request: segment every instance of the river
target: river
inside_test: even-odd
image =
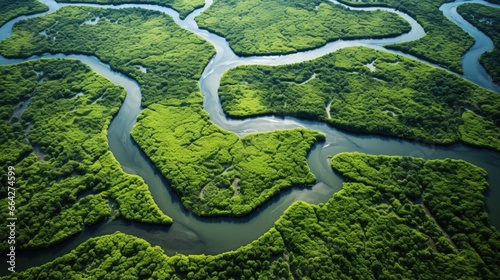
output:
[[[110,149],[125,171],[142,177],[149,187],[155,201],[162,211],[174,219],[173,225],[169,226],[143,224],[121,220],[112,220],[88,227],[77,235],[49,248],[19,253],[17,257],[18,270],[42,264],[70,251],[89,238],[119,231],[140,237],[155,245],[161,246],[170,256],[178,252],[184,254],[214,254],[235,249],[256,239],[271,228],[287,207],[295,201],[300,200],[316,204],[325,202],[340,189],[343,181],[329,166],[327,156],[349,151],[356,151],[373,154],[402,155],[416,156],[431,159],[453,158],[466,160],[487,170],[490,188],[486,196],[487,210],[493,225],[500,229],[500,205],[493,203],[500,200],[500,154],[459,144],[448,146],[438,146],[385,137],[346,133],[319,122],[302,120],[295,118],[262,117],[239,120],[228,119],[222,111],[217,92],[222,74],[229,69],[243,64],[282,65],[314,59],[342,48],[353,46],[363,46],[415,58],[400,52],[385,49],[383,45],[418,39],[425,34],[423,28],[413,19],[404,13],[387,8],[380,8],[398,14],[411,24],[412,30],[408,33],[393,38],[360,40],[336,41],[316,49],[289,55],[273,56],[238,57],[232,51],[224,38],[199,28],[193,19],[212,4],[212,0],[208,0],[205,6],[191,13],[185,20],[181,20],[176,12],[171,9],[152,5],[106,5],[60,4],[53,1],[43,0],[51,9],[47,12],[35,15],[18,17],[0,28],[0,41],[11,35],[13,24],[20,20],[54,12],[61,7],[71,5],[90,6],[117,9],[131,7],[137,7],[160,11],[169,15],[182,27],[204,38],[214,46],[217,52],[205,69],[199,82],[204,98],[204,107],[214,123],[241,136],[253,132],[260,132],[286,128],[305,127],[323,132],[327,136],[325,142],[316,144],[308,155],[308,164],[318,180],[311,188],[292,188],[273,198],[249,216],[242,218],[200,218],[187,211],[182,207],[178,198],[149,160],[131,140],[130,132],[140,111],[141,89],[133,79],[115,71],[95,57],[82,55],[47,54],[26,59],[7,59],[0,56],[0,64],[10,64],[42,58],[71,58],[80,60],[113,82],[122,85],[127,91],[127,96],[118,114],[109,125],[108,138]],[[500,92],[500,87],[494,84],[478,62],[479,55],[493,46],[491,40],[456,14],[456,6],[465,1],[442,5],[443,13],[478,40],[472,49],[463,57],[464,73],[463,77],[486,88]],[[418,59],[422,62],[437,67],[431,63]],[[486,3],[480,0],[467,2]],[[355,8],[365,10],[378,8]]]

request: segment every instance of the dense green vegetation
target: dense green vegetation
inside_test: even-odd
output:
[[[463,141],[469,144],[480,147],[486,147],[492,149],[496,149],[498,152],[500,145],[500,127],[492,121],[485,118],[473,112],[469,111],[464,111],[462,117],[463,125],[459,126],[459,131]]]
[[[107,129],[112,117],[116,114],[125,95],[125,91],[92,71],[82,63],[72,60],[39,60],[11,66],[0,67],[0,140],[0,168],[6,171],[8,166],[14,166],[16,175],[15,191],[15,214],[17,218],[16,247],[31,248],[45,247],[61,241],[81,231],[83,225],[91,225],[111,216],[146,222],[171,224],[171,219],[162,213],[154,202],[147,187],[141,178],[124,173],[119,164],[108,150]],[[8,188],[0,189],[0,208],[9,210]],[[8,211],[2,211],[0,236],[5,237]],[[7,173],[2,171],[1,180],[7,183]],[[10,245],[2,241],[0,250],[4,250]]]
[[[229,70],[222,78],[219,92],[223,108],[231,117],[243,117],[268,114],[292,115],[304,118],[323,120],[334,126],[357,132],[380,134],[445,144],[449,144],[460,140],[466,143],[500,150],[499,142],[487,139],[500,139],[500,95],[481,88],[457,76],[410,59],[387,53],[359,47],[343,49],[315,60],[296,64],[275,67],[269,66],[242,66]],[[470,127],[472,119],[467,113],[462,116],[466,108],[480,116],[474,118],[475,128]],[[479,132],[479,126],[487,130]],[[325,109],[331,104],[329,112]],[[372,72],[368,66],[374,67]]]
[[[36,53],[57,52],[94,54],[114,68],[123,71],[137,80],[142,88],[144,106],[154,103],[175,106],[170,108],[188,112],[195,110],[195,121],[214,130],[219,131],[201,111],[202,100],[197,83],[203,68],[213,53],[213,49],[200,38],[178,27],[169,17],[156,12],[138,9],[107,10],[87,7],[65,7],[50,15],[22,22],[15,26],[13,35],[0,44],[0,52],[9,56],[26,56]],[[278,132],[267,140],[267,136],[250,136],[248,146],[255,145],[262,149],[270,145],[275,151],[270,155],[245,148],[246,142],[237,142],[237,136],[227,132],[215,134],[216,138],[222,135],[232,135],[227,139],[220,139],[219,148],[232,153],[221,154],[222,158],[213,158],[208,152],[198,157],[182,159],[184,151],[177,148],[168,152],[173,156],[167,157],[170,165],[164,166],[166,158],[158,159],[161,153],[156,153],[156,149],[162,152],[171,148],[165,144],[158,127],[150,124],[158,122],[151,118],[140,118],[135,138],[143,150],[147,152],[183,199],[184,205],[202,215],[226,214],[241,215],[246,214],[282,189],[294,185],[310,185],[315,181],[305,162],[305,154],[319,134],[310,132],[291,132],[289,140]],[[206,165],[207,174],[191,172],[187,170]],[[283,154],[289,157],[290,163],[283,158],[274,166],[272,155],[279,158]],[[177,163],[173,160],[179,160],[186,169],[186,174],[177,169]],[[263,168],[256,165],[262,163],[269,168],[264,175],[260,174]],[[224,169],[234,160],[239,162],[223,173]],[[153,111],[145,111],[144,116],[149,112],[156,112],[165,106],[157,106]],[[157,137],[157,143],[151,143],[152,137]],[[200,140],[211,148],[215,145]],[[186,135],[183,141],[194,135]],[[266,140],[258,144],[252,142]],[[142,138],[141,134],[151,136]],[[186,116],[181,114],[179,120]]]
[[[301,202],[294,203],[266,234],[257,240],[236,250],[213,256],[167,256],[160,248],[151,246],[144,240],[121,233],[90,239],[68,254],[50,263],[11,275],[4,279],[133,279],[137,278],[184,279],[349,279],[404,278],[446,279],[473,278],[492,279],[500,275],[500,233],[490,225],[484,207],[485,171],[466,162],[454,160],[425,160],[407,157],[370,156],[357,153],[347,153],[332,157],[332,166],[348,180],[327,203],[316,206]],[[213,50],[206,42],[175,25],[167,15],[139,9],[107,10],[93,8],[67,7],[44,17],[23,22],[15,26],[14,35],[0,44],[0,53],[10,56],[26,56],[48,52],[82,53],[94,55],[137,80],[143,89],[145,107],[133,131],[134,139],[152,160],[181,198],[183,204],[198,215],[245,215],[285,188],[311,185],[316,180],[304,160],[313,143],[325,139],[320,133],[303,129],[287,130],[247,135],[241,138],[217,127],[203,110],[197,81]],[[138,177],[124,173],[108,149],[105,131],[124,98],[124,90],[101,77],[79,62],[70,60],[41,60],[0,68],[0,166],[4,171],[9,164],[16,167],[17,247],[36,248],[52,245],[81,231],[83,226],[116,217],[145,222],[169,224],[173,221],[156,207],[144,182]],[[304,63],[279,67],[247,66],[234,69],[224,76],[220,90],[224,108],[234,117],[268,114],[292,115],[321,120],[345,129],[444,143],[459,141],[500,151],[500,97],[451,74],[408,59],[364,48],[350,48]],[[199,20],[231,33],[227,39],[240,54],[291,52],[316,47],[336,38],[353,38],[377,31],[402,33],[408,27],[400,18],[383,12],[365,13],[349,12],[331,3],[269,2],[264,5],[250,1],[226,2],[219,1]],[[462,42],[442,36],[445,29],[453,30],[436,13],[436,4],[426,0],[403,7],[415,11],[429,34],[412,45],[400,45],[405,50],[439,62],[456,71],[460,69],[455,59],[469,41]],[[0,191],[0,208],[8,209],[7,191]],[[0,237],[6,237],[5,211],[2,218]],[[191,2],[170,2],[181,9]],[[422,42],[431,42],[428,52],[423,51]],[[352,15],[363,19],[353,25]],[[253,29],[258,36],[252,37],[246,32]],[[387,0],[387,6],[395,5],[396,0]]]
[[[41,12],[48,10],[47,6],[36,0],[18,0],[14,1],[10,0],[0,0],[0,26],[4,25],[8,21],[22,15],[29,15]]]
[[[414,18],[421,24],[427,34],[419,40],[396,44],[387,46],[390,48],[403,51],[424,59],[441,65],[449,69],[458,73],[462,73],[461,57],[474,43],[473,38],[453,22],[447,19],[439,9],[441,5],[453,1],[451,0],[421,0],[417,1],[411,0],[338,0],[348,5],[359,6],[382,6],[391,7],[402,11],[408,14]]]
[[[64,280],[85,278],[90,279],[218,279],[256,279],[262,277],[261,279],[275,279],[278,275],[289,280],[288,264],[284,260],[282,254],[284,250],[283,241],[276,229],[272,229],[257,240],[237,250],[214,256],[196,255],[185,256],[180,254],[171,257],[167,256],[161,248],[152,246],[142,239],[118,232],[110,235],[90,239],[79,246],[70,253],[42,266],[32,268],[24,272],[16,273],[1,279],[39,279]]]
[[[291,53],[303,50],[316,48],[338,39],[369,38],[393,36],[401,34],[410,30],[410,26],[405,20],[394,14],[383,11],[351,11],[337,4],[332,3],[326,0],[258,0],[244,0],[240,1],[230,0],[216,0],[213,5],[196,18],[199,26],[221,35],[226,38],[234,52],[240,55],[271,54]]]
[[[483,193],[487,186],[484,170],[465,162],[456,160],[423,160],[419,158],[379,156],[351,153],[336,155],[332,160],[333,167],[343,174],[348,181],[327,203],[316,206],[301,202],[294,203],[276,223],[274,227],[257,240],[236,250],[213,256],[197,255],[186,256],[182,255],[168,256],[158,247],[152,247],[145,241],[121,233],[90,239],[68,254],[42,266],[33,268],[21,273],[14,274],[4,279],[79,279],[83,277],[95,279],[137,278],[146,279],[424,279],[496,279],[500,273],[500,233],[490,225],[484,208]]]
[[[180,18],[182,19],[184,18],[195,9],[198,8],[203,7],[205,3],[204,0],[57,0],[57,2],[74,3],[86,3],[109,4],[123,4],[127,3],[136,4],[153,4],[168,7],[170,7],[179,12]]]
[[[293,186],[307,186],[315,183],[315,177],[310,171],[306,161],[306,154],[316,140],[324,139],[324,136],[317,132],[301,129],[252,134],[239,138],[236,134],[221,129],[209,120],[209,116],[199,104],[188,107],[154,105],[150,106],[140,114],[132,133],[133,138],[156,165],[180,197],[183,204],[198,215],[241,215],[248,214],[283,189]]]
[[[143,106],[158,102],[166,104],[179,104],[183,102],[194,101],[203,102],[197,84],[204,67],[215,50],[207,43],[197,36],[181,28],[168,16],[158,12],[141,9],[125,9],[111,10],[87,7],[64,7],[52,14],[20,22],[14,26],[14,32],[9,38],[0,43],[0,54],[7,56],[27,56],[49,52],[58,53],[82,53],[96,56],[113,67],[136,79],[141,86],[143,97]]]
[[[466,20],[490,37],[494,43],[495,48],[484,54],[480,57],[480,62],[496,83],[500,83],[500,10],[478,4],[465,4],[460,6],[456,9]],[[496,2],[500,4],[500,1]]]
[[[395,220],[404,220],[410,232],[419,231],[417,235],[411,234],[390,240],[393,245],[387,245],[394,251],[387,254],[398,256],[397,264],[402,265],[405,258],[412,267],[407,273],[414,273],[402,278],[435,278],[443,279],[474,278],[495,279],[500,273],[500,233],[490,225],[485,208],[483,192],[487,189],[486,172],[482,169],[463,161],[450,159],[425,161],[417,158],[405,157],[374,156],[356,153],[344,153],[332,158],[332,166],[349,181],[343,185],[344,191],[347,185],[358,186],[355,191],[360,193],[366,187],[370,193],[364,193],[372,200],[366,206],[384,211]],[[373,226],[361,212],[357,219],[366,235]],[[429,244],[425,251],[414,254],[415,245],[422,246],[422,240]],[[377,237],[393,230],[391,225],[388,231],[382,227],[373,235]],[[439,277],[422,277],[430,272],[437,273]],[[398,268],[395,262],[391,262],[394,267],[393,273],[397,273]],[[394,233],[399,234],[401,227],[397,226]],[[379,224],[389,225],[392,222]],[[362,246],[367,247],[366,241]],[[372,270],[376,263],[372,263]],[[416,261],[410,260],[416,257]]]

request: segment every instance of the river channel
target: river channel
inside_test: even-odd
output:
[[[460,144],[449,146],[438,146],[387,137],[354,134],[338,130],[320,122],[301,120],[296,118],[262,117],[237,120],[227,118],[222,110],[217,92],[222,74],[229,69],[241,65],[281,65],[311,60],[343,48],[353,46],[363,46],[406,56],[436,67],[438,66],[403,53],[385,49],[386,44],[415,40],[425,35],[423,28],[410,16],[390,8],[351,8],[366,10],[380,9],[396,13],[412,24],[412,31],[395,38],[336,41],[316,49],[289,55],[272,56],[239,57],[230,49],[226,39],[199,28],[193,19],[212,4],[212,0],[208,0],[205,6],[193,12],[184,20],[180,19],[178,13],[171,9],[152,5],[107,5],[59,4],[52,0],[42,0],[50,9],[46,12],[35,15],[18,17],[0,28],[0,42],[11,35],[13,24],[23,19],[36,17],[53,12],[61,7],[70,5],[89,6],[116,9],[136,7],[164,12],[169,15],[182,27],[204,38],[215,47],[216,53],[205,69],[199,82],[204,98],[204,107],[214,123],[241,136],[249,133],[299,127],[303,127],[323,132],[327,136],[326,141],[315,145],[308,156],[308,163],[318,182],[310,188],[292,188],[271,199],[249,216],[242,218],[200,218],[185,210],[179,200],[154,166],[131,139],[130,132],[141,109],[141,94],[140,85],[132,79],[115,71],[95,57],[82,55],[47,54],[24,59],[7,59],[0,56],[0,64],[13,64],[43,58],[67,58],[78,59],[114,83],[122,85],[127,90],[127,96],[118,114],[111,123],[108,130],[108,138],[110,149],[126,172],[141,176],[149,187],[155,201],[163,212],[173,218],[174,222],[172,226],[152,225],[120,220],[111,220],[86,228],[77,235],[49,248],[19,253],[17,260],[19,270],[45,263],[67,253],[89,238],[119,231],[145,239],[153,245],[160,245],[167,254],[215,254],[235,249],[256,239],[272,227],[274,223],[293,202],[300,200],[315,204],[325,202],[340,189],[343,181],[330,167],[327,157],[341,152],[356,151],[372,154],[405,155],[434,159],[453,158],[468,161],[487,170],[490,187],[486,194],[486,208],[491,222],[496,228],[500,228],[500,205],[494,201],[500,201],[500,154],[488,150],[474,148]],[[476,39],[476,43],[463,57],[464,78],[488,89],[500,92],[500,87],[494,84],[478,61],[480,54],[493,48],[491,40],[456,13],[456,7],[464,2],[485,4],[492,7],[500,7],[480,0],[468,1],[461,0],[441,6],[444,14]]]

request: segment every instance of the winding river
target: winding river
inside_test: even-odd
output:
[[[366,10],[379,9],[397,13],[411,24],[412,30],[408,33],[394,38],[340,41],[336,41],[316,49],[289,55],[271,56],[237,57],[224,38],[198,28],[194,18],[212,5],[212,0],[207,0],[206,5],[190,14],[185,20],[180,20],[178,13],[171,9],[152,5],[107,5],[59,4],[52,0],[42,0],[50,9],[46,12],[35,15],[18,17],[0,28],[0,41],[11,35],[13,24],[23,19],[36,17],[53,12],[61,7],[71,5],[90,6],[115,9],[135,7],[160,11],[169,15],[182,27],[204,38],[214,46],[217,52],[205,69],[199,82],[204,98],[204,108],[210,114],[211,120],[221,127],[234,132],[241,136],[249,133],[288,128],[305,127],[323,132],[327,136],[325,142],[316,144],[308,155],[308,164],[318,180],[311,188],[292,188],[273,198],[249,216],[242,218],[200,218],[183,209],[178,198],[149,160],[131,140],[130,132],[140,111],[141,92],[139,84],[130,78],[113,70],[95,57],[82,55],[47,54],[26,59],[7,59],[0,56],[0,64],[13,64],[43,58],[69,58],[78,59],[113,82],[122,85],[127,91],[127,96],[118,114],[109,126],[108,135],[110,149],[125,171],[142,177],[149,187],[155,201],[162,211],[174,219],[172,226],[152,225],[116,219],[86,228],[79,234],[50,248],[26,252],[18,252],[18,271],[45,263],[67,253],[89,238],[119,231],[143,238],[152,244],[161,246],[167,254],[214,254],[235,249],[256,239],[271,228],[287,207],[295,201],[300,200],[316,204],[325,202],[341,188],[342,179],[331,170],[326,156],[348,151],[358,151],[372,154],[407,155],[433,159],[452,158],[466,160],[487,170],[490,187],[486,195],[486,209],[494,226],[500,229],[500,205],[494,202],[500,200],[500,154],[459,144],[448,146],[437,146],[386,137],[353,134],[338,130],[320,122],[302,120],[295,118],[262,117],[239,120],[228,119],[221,108],[217,92],[222,74],[229,69],[243,64],[282,65],[314,59],[342,48],[353,46],[363,46],[406,56],[436,67],[438,66],[403,53],[385,49],[383,45],[417,39],[425,35],[423,28],[413,19],[404,13],[388,8],[355,8]],[[486,88],[500,92],[500,87],[494,84],[478,61],[480,55],[494,46],[491,40],[456,13],[456,7],[463,3],[479,3],[498,8],[500,5],[494,5],[479,0],[469,1],[459,0],[440,7],[444,14],[476,39],[476,43],[463,57],[464,78]]]

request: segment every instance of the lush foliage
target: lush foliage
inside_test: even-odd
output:
[[[0,66],[0,120],[0,167],[6,171],[8,166],[14,166],[16,175],[15,194],[17,225],[16,247],[31,248],[49,246],[81,231],[83,225],[91,225],[111,216],[153,223],[171,223],[171,219],[162,213],[154,202],[145,183],[139,177],[126,174],[108,150],[106,131],[112,117],[116,114],[125,95],[125,91],[97,74],[80,62],[71,60],[41,60],[10,66]],[[0,189],[0,205],[2,209],[8,209],[7,187]],[[2,211],[1,237],[6,233],[7,211]],[[7,182],[7,171],[1,174],[1,182]],[[2,241],[0,249],[4,250],[10,245]]]
[[[135,140],[156,165],[180,197],[184,205],[199,215],[246,215],[283,189],[293,186],[307,186],[315,183],[315,178],[307,166],[306,157],[307,152],[315,141],[325,137],[317,132],[300,129],[248,135],[239,139],[237,135],[221,129],[211,122],[207,113],[198,104],[188,107],[164,106],[154,104],[142,112],[131,134]]]
[[[243,66],[232,69],[223,76],[219,90],[223,109],[232,117],[242,117],[269,114],[290,115],[314,119],[323,120],[335,126],[352,131],[374,133],[446,144],[461,140],[468,143],[500,150],[498,141],[490,142],[483,134],[499,140],[500,114],[500,96],[496,93],[485,90],[461,78],[442,70],[400,56],[365,48],[355,47],[343,49],[315,60],[296,64],[275,67],[267,66]],[[466,108],[481,116],[475,119],[485,130],[480,135],[477,128],[468,129],[470,119],[461,127],[464,122],[462,115]]]
[[[304,0],[245,0],[241,1],[229,0],[216,0],[212,6],[196,18],[199,26],[221,35],[226,38],[234,52],[241,55],[294,53],[298,51],[315,48],[338,39],[383,37],[399,35],[410,30],[409,24],[397,15],[383,11],[351,11],[337,4],[332,3],[326,0],[316,0],[312,1]]]
[[[167,256],[161,248],[152,246],[144,240],[118,232],[110,235],[90,239],[83,243],[70,253],[52,262],[39,267],[32,268],[25,272],[16,273],[2,279],[50,279],[54,280],[79,279],[83,277],[87,279],[219,279],[251,279],[259,277],[263,279],[275,279],[278,274],[289,280],[288,264],[283,260],[282,254],[284,250],[283,241],[276,229],[272,229],[256,241],[237,250],[214,256],[196,255],[185,256],[183,255]]]
[[[457,10],[464,18],[491,38],[494,43],[494,49],[482,55],[480,61],[496,83],[500,83],[500,10],[478,4],[466,4],[458,6]],[[496,3],[500,3],[500,1]]]
[[[273,228],[257,240],[236,250],[214,256],[166,256],[160,248],[151,246],[142,240],[119,233],[88,240],[70,253],[52,262],[21,273],[11,275],[8,279],[34,279],[38,277],[54,279],[68,279],[79,279],[83,277],[102,279],[128,278],[160,279],[384,279],[496,279],[500,272],[500,233],[489,224],[487,215],[484,210],[483,193],[487,185],[484,170],[462,161],[452,160],[435,160],[425,161],[418,158],[378,156],[351,153],[338,155],[332,159],[332,166],[343,174],[349,182],[325,204],[316,206],[301,202],[294,203],[277,222]]]
[[[109,4],[123,4],[127,3],[136,4],[153,4],[168,7],[170,7],[179,12],[180,17],[184,18],[195,9],[198,8],[203,7],[205,3],[203,0],[57,0],[58,2],[73,3],[86,3]]]
[[[385,6],[395,8],[408,14],[417,20],[423,27],[426,32],[425,36],[419,40],[387,46],[390,48],[403,51],[424,59],[441,65],[448,68],[453,71],[460,73],[462,72],[461,57],[474,43],[473,38],[467,33],[454,23],[447,19],[439,9],[441,5],[448,2],[452,2],[452,0],[421,0],[417,1],[411,0],[338,0],[349,5],[362,6]]]
[[[18,0],[14,1],[10,0],[0,0],[0,26],[1,26],[10,20],[19,16],[24,15],[28,15],[37,13],[42,12],[48,10],[48,7],[36,0]]]
[[[14,31],[12,36],[0,43],[0,53],[7,56],[28,56],[47,52],[60,53],[79,53],[95,55],[115,69],[119,70],[131,76],[141,84],[144,106],[157,102],[172,104],[178,104],[188,100],[202,101],[197,82],[205,66],[214,52],[213,48],[200,38],[178,26],[170,17],[159,12],[137,9],[125,9],[111,10],[87,7],[65,7],[52,14],[20,22],[14,26]]]
[[[500,144],[500,127],[490,120],[479,115],[473,112],[467,110],[462,114],[463,125],[460,126],[459,131],[463,141],[469,144],[480,147],[485,147],[493,149],[499,150]]]
[[[425,161],[417,158],[405,157],[374,156],[357,153],[344,153],[332,158],[332,166],[341,173],[350,182],[345,184],[360,185],[360,189],[366,187],[376,186],[374,192],[370,194],[372,208],[387,209],[394,219],[402,220],[414,231],[420,231],[419,238],[426,239],[433,253],[429,249],[420,256],[421,263],[417,262],[412,264],[413,268],[409,272],[420,277],[428,270],[439,269],[434,273],[445,274],[434,278],[446,279],[473,278],[495,279],[500,273],[500,233],[490,225],[485,208],[483,192],[487,189],[486,172],[482,169],[463,161],[450,159]],[[411,247],[415,248],[416,235],[411,240],[406,237],[394,239],[395,243],[391,248],[409,253],[406,257],[415,257],[410,253]],[[452,266],[439,267],[445,263],[456,265],[452,272],[448,271]],[[428,259],[436,265],[423,265]],[[358,221],[362,224],[365,217],[359,216]],[[374,236],[382,235],[386,228]],[[409,275],[403,278],[415,278]],[[421,273],[414,273],[421,269]],[[396,232],[402,227],[397,227]]]

